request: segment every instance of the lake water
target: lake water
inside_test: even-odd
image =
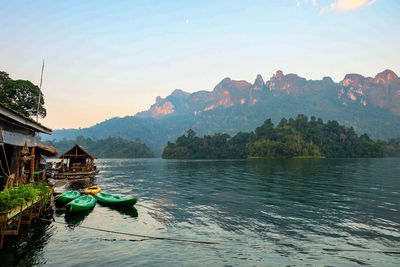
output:
[[[157,266],[222,266],[321,265],[350,266],[354,265],[395,266],[400,265],[400,255],[369,252],[364,251],[400,251],[400,159],[325,159],[182,161],[155,159],[97,160],[97,166],[101,171],[95,182],[101,187],[103,192],[128,196],[138,196],[139,200],[134,209],[115,210],[98,204],[89,214],[71,217],[58,210],[55,221],[73,225],[43,222],[23,226],[20,237],[6,237],[5,249],[0,250],[0,265],[101,266],[130,266],[134,265]],[[148,236],[218,242],[218,244],[207,244],[153,239],[102,232],[81,228],[87,226]],[[358,251],[328,251],[323,249],[341,249]]]

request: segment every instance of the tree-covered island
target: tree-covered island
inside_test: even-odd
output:
[[[246,133],[240,132],[231,138],[228,134],[217,134],[204,136],[203,138],[197,137],[195,132],[190,129],[187,134],[178,138],[175,143],[169,142],[162,153],[162,157],[166,159],[218,159],[251,158],[289,158],[304,157],[317,158],[321,157],[334,158],[377,157],[381,157],[385,156],[386,143],[380,140],[376,141],[371,140],[367,134],[357,135],[352,127],[346,127],[333,120],[325,123],[320,119],[313,117],[309,118],[304,115],[298,115],[296,119],[291,118],[288,120],[284,117],[275,128],[271,119],[267,119],[262,126],[256,128],[254,132]]]

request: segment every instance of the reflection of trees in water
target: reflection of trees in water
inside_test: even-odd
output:
[[[179,161],[166,161],[166,168],[162,169],[165,172],[162,176],[169,182],[164,184],[164,191],[174,190],[174,194],[166,193],[170,203],[175,203],[175,207],[171,210],[168,206],[162,205],[159,206],[160,213],[163,215],[167,213],[172,217],[174,223],[186,222],[192,225],[200,225],[209,226],[216,225],[220,228],[230,232],[240,232],[252,227],[258,227],[253,221],[258,221],[260,214],[258,207],[253,205],[254,201],[249,201],[249,197],[256,199],[260,202],[265,198],[264,193],[267,183],[260,181],[259,177],[249,160],[183,160]],[[210,230],[213,231],[211,226]]]
[[[267,222],[275,222],[275,220],[267,215],[268,212],[275,212],[283,218],[287,216],[286,209],[297,213],[295,205],[310,205],[314,202],[323,201],[330,197],[322,193],[325,189],[325,184],[330,185],[340,181],[343,176],[342,170],[343,160],[339,159],[334,160],[320,159],[252,159],[250,160],[219,160],[215,161],[197,160],[167,161],[163,176],[168,178],[167,186],[171,183],[175,189],[179,188],[175,194],[167,194],[171,202],[177,203],[177,208],[171,210],[166,207],[161,207],[162,214],[167,213],[177,222],[187,222],[191,224],[217,225],[227,231],[261,231]],[[341,190],[335,187],[329,190]],[[167,187],[162,189],[168,191]],[[268,207],[273,210],[264,209]]]
[[[326,163],[326,159],[320,159],[315,159],[255,159],[249,160],[249,165],[250,163],[252,169],[263,176],[267,177],[273,175],[279,176],[280,175],[288,176],[292,178],[310,177],[314,177],[320,174],[321,168]]]
[[[346,192],[358,184],[358,180],[351,177],[359,177],[358,173],[363,167],[366,161],[370,161],[372,159],[278,159],[255,159],[249,161],[252,170],[256,173],[256,177],[262,180],[268,193],[278,193],[283,199],[293,201],[296,203],[316,203],[319,201],[328,201],[329,195],[322,192],[326,192],[338,194],[342,194],[344,190],[343,187],[347,188]]]
[[[43,257],[43,248],[46,246],[49,239],[53,234],[54,229],[50,222],[35,221],[29,225],[21,225],[20,231],[18,236],[7,236],[3,247],[0,251],[0,260],[1,258],[0,266],[31,266],[42,265],[46,263],[46,261]]]

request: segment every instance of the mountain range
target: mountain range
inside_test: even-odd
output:
[[[156,102],[148,110],[138,113],[134,116],[129,116],[107,120],[89,128],[54,130],[52,138],[59,140],[63,138],[72,139],[81,134],[86,137],[105,138],[109,136],[122,137],[131,140],[139,138],[159,155],[168,141],[173,141],[190,128],[194,130],[200,135],[224,132],[233,135],[240,131],[251,131],[269,117],[276,123],[283,117],[294,117],[298,114],[319,117],[325,120],[335,120],[347,126],[352,126],[358,134],[366,133],[373,138],[387,139],[400,136],[400,79],[392,70],[386,70],[373,77],[365,77],[359,74],[347,74],[342,81],[336,83],[329,77],[325,77],[321,80],[308,80],[295,74],[285,74],[281,71],[277,71],[269,80],[265,81],[261,75],[257,75],[254,83],[226,78],[216,85],[212,91],[201,91],[190,93],[177,89],[165,98],[157,97]]]

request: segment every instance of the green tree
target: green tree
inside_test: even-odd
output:
[[[387,144],[379,140],[375,142],[369,138],[368,134],[363,134],[359,138],[352,127],[348,128],[333,120],[325,123],[320,119],[316,119],[313,115],[309,120],[305,115],[299,114],[296,119],[290,118],[287,121],[284,117],[279,124],[274,128],[271,119],[266,120],[262,126],[256,128],[255,132],[247,133],[240,132],[235,136],[231,138],[228,134],[216,134],[212,136],[195,137],[195,133],[190,130],[188,132],[188,137],[184,135],[178,138],[176,143],[169,142],[163,153],[163,158],[195,159],[202,158],[210,159],[217,158],[245,158],[250,157],[273,158],[316,157],[342,158],[359,157],[382,157],[386,151],[386,155],[398,155],[400,150],[400,139],[393,139]]]
[[[187,131],[187,135],[189,139],[194,139],[192,138],[196,137],[196,132],[194,130],[190,129]]]
[[[11,80],[8,73],[4,72],[5,71],[0,71],[0,87],[1,89],[6,82],[11,81]]]
[[[0,91],[0,102],[7,104],[10,108],[28,117],[37,115],[38,101],[39,91],[40,91],[39,87],[33,84],[29,81],[19,80],[10,80],[5,83]],[[40,93],[40,97],[39,116],[43,118],[46,116],[46,110],[43,105],[44,105],[44,100],[43,95],[44,94]]]
[[[105,139],[101,139],[95,140],[89,137],[85,138],[84,136],[79,136],[74,140],[69,140],[65,139],[58,141],[55,140],[43,142],[46,144],[56,147],[58,151],[62,154],[76,144],[78,144],[86,148],[94,154],[98,158],[149,158],[154,157],[154,153],[144,144],[140,143],[136,141],[129,141],[125,139],[118,137],[109,137]]]
[[[273,134],[273,126],[274,126],[271,120],[272,119],[267,119],[262,126],[256,128],[255,132],[257,139],[264,138],[271,139],[271,138]]]
[[[390,157],[400,157],[400,138],[391,138],[393,139],[389,139],[386,145],[385,150],[386,155]]]
[[[278,127],[282,127],[287,126],[288,123],[286,118],[282,118],[279,124],[278,123]]]

